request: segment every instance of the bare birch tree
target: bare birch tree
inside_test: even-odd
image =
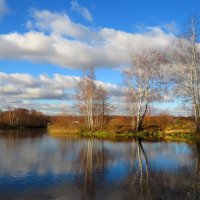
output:
[[[133,108],[133,115],[134,117],[136,114],[136,124],[135,128],[137,132],[138,131],[142,129],[142,124],[147,111],[148,107],[150,103],[151,102],[157,99],[160,97],[162,81],[161,65],[162,61],[162,54],[160,51],[156,50],[147,50],[137,53],[132,54],[132,66],[128,69],[124,70],[125,83],[128,89],[127,90],[127,94],[129,97],[130,102],[128,103],[131,103]]]
[[[197,22],[197,17],[191,17],[187,29],[187,34],[185,37],[178,39],[173,47],[172,52],[172,56],[173,72],[174,78],[176,85],[176,93],[183,97],[185,101],[191,103],[194,112],[195,126],[194,131],[199,134],[200,130],[200,76],[200,53],[199,38]]]
[[[109,115],[109,113],[113,111],[114,108],[113,107],[109,100],[109,96],[106,90],[103,86],[97,86],[96,91],[94,107],[95,112],[95,127],[103,129],[103,128],[105,124],[105,116]]]
[[[105,88],[104,88],[95,81],[94,69],[90,67],[89,71],[84,73],[84,77],[82,78],[81,79],[76,90],[76,98],[78,102],[78,107],[81,114],[85,117],[86,127],[90,130],[96,129],[103,128],[104,123],[105,119],[105,115],[107,115],[112,109],[112,107],[109,101],[109,97],[107,93]]]

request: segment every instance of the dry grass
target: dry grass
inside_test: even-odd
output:
[[[54,125],[49,125],[48,128],[48,133],[52,135],[77,135],[79,133],[79,129],[78,128],[73,126],[69,127],[70,126],[64,126],[56,125],[52,124]]]

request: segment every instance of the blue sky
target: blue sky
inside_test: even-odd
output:
[[[96,68],[96,78],[107,88],[111,95],[113,102],[123,104],[121,69],[130,65],[130,54],[140,48],[163,47],[167,46],[173,38],[177,37],[183,30],[184,25],[190,15],[194,14],[198,15],[200,10],[200,1],[196,0],[104,0],[6,0],[0,0],[0,23],[1,27],[0,32],[0,96],[2,108],[21,106],[49,111],[51,109],[59,112],[65,107],[73,101],[70,97],[73,88],[77,82],[77,77],[81,76],[83,68],[91,67],[92,66]],[[165,103],[165,109],[173,109],[178,103]],[[54,91],[55,95],[48,95]],[[48,84],[52,81],[55,84]],[[62,76],[55,76],[59,74]]]

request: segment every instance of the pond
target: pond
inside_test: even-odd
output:
[[[83,199],[104,200],[141,199],[200,199],[200,146],[197,144],[190,144],[179,142],[151,142],[134,140],[128,141],[112,141],[87,138],[57,138],[49,136],[45,131],[39,130],[30,131],[25,130],[21,131],[0,131],[0,199],[5,200],[17,199],[21,200],[25,199],[60,200],[76,200]]]

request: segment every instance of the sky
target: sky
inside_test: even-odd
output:
[[[82,70],[90,67],[94,67],[96,71],[96,78],[101,85],[105,87],[111,96],[111,100],[116,107],[115,113],[119,114],[123,113],[124,107],[124,97],[121,71],[131,65],[130,58],[131,53],[143,49],[167,47],[173,39],[179,36],[184,30],[184,26],[190,15],[198,15],[200,11],[200,1],[196,0],[0,0],[0,103],[0,108],[4,110],[9,108],[20,107],[25,107],[29,109],[36,109],[51,114],[65,112],[71,112],[74,99],[73,94],[73,90],[82,75]],[[167,110],[176,114],[182,112],[180,108],[182,105],[178,100],[156,105],[158,109]]]

